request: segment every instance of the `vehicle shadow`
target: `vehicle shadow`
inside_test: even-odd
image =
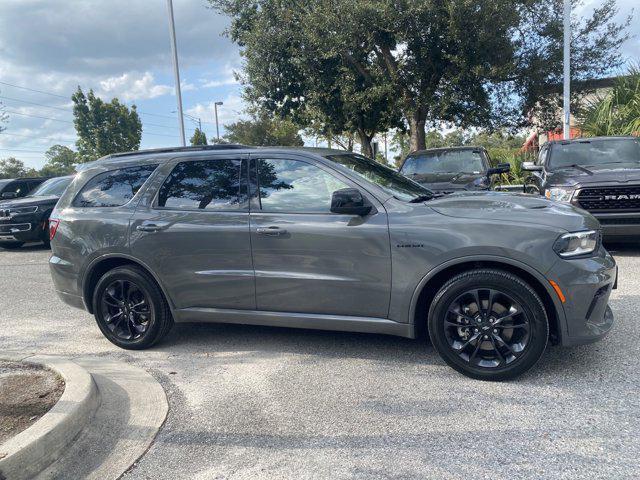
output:
[[[332,358],[354,358],[396,363],[429,364],[442,363],[427,338],[419,338],[415,340],[386,335],[276,327],[229,324],[209,324],[186,323],[177,325],[167,337],[153,349],[179,354],[202,350],[216,354],[226,354],[233,355],[244,351],[242,357],[249,355],[263,358],[267,356],[278,356],[286,353],[313,357]]]
[[[19,248],[15,249],[5,249],[0,246],[0,252],[5,252],[18,253],[16,254],[27,252],[46,251],[51,249],[47,246],[46,246],[40,242],[36,243],[30,243],[26,244]]]
[[[604,245],[607,250],[615,257],[636,257],[640,256],[640,242],[630,243],[621,243],[605,242]]]

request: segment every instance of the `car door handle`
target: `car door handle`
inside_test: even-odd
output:
[[[275,236],[279,236],[287,234],[287,230],[279,227],[273,226],[269,226],[271,227],[258,227],[256,230],[257,234],[260,235]]]
[[[159,223],[144,223],[136,227],[136,230],[143,232],[157,232],[165,229],[170,225],[167,223],[163,223],[157,222]]]

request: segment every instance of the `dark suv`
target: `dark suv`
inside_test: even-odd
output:
[[[29,195],[11,200],[0,201],[0,248],[10,249],[17,248],[28,242],[41,242],[49,246],[49,217],[57,202],[73,178],[73,176],[52,178],[41,184],[33,191]]]
[[[420,329],[426,329],[437,351],[449,365],[469,376],[482,379],[507,379],[528,370],[541,356],[549,340],[568,346],[601,339],[612,326],[613,316],[607,302],[617,275],[615,262],[601,244],[599,224],[591,215],[570,205],[532,196],[490,192],[467,192],[434,199],[434,193],[394,171],[355,153],[335,150],[211,146],[140,152],[105,157],[78,174],[59,202],[50,219],[52,243],[51,270],[56,291],[65,302],[91,312],[106,338],[122,348],[139,349],[151,346],[167,333],[174,322],[218,322],[380,333],[413,338]]]
[[[606,240],[640,240],[640,140],[635,137],[594,137],[565,141],[553,141],[542,146],[536,163],[525,163],[522,168],[532,172],[531,181],[526,187],[530,191],[539,193],[550,199],[572,204],[590,212],[599,220]]]
[[[406,157],[399,172],[438,194],[446,194],[466,190],[470,191],[489,190],[494,185],[495,175],[510,172],[510,163],[504,163],[492,168],[488,152],[482,147],[458,147],[436,148],[413,152]]]

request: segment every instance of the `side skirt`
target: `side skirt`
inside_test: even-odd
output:
[[[174,318],[176,323],[196,322],[201,323],[226,323],[312,329],[384,334],[411,338],[415,338],[415,332],[414,325],[395,322],[387,319],[364,317],[299,313],[207,308],[186,308],[173,311]]]

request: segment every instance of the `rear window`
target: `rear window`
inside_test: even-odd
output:
[[[130,201],[157,167],[157,165],[145,165],[133,167],[123,168],[102,173],[89,180],[74,200],[73,205],[77,207],[112,207],[124,205]]]

